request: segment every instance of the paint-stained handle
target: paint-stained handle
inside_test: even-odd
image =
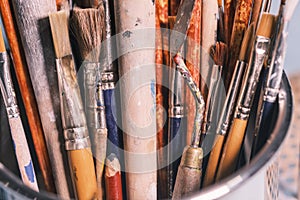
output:
[[[110,154],[106,160],[105,180],[106,188],[106,199],[109,200],[121,200],[123,199],[122,194],[122,188],[121,173],[121,169],[120,164],[118,159],[114,154]]]
[[[108,136],[107,155],[109,155],[113,152],[119,160],[124,155],[120,155],[120,150],[123,149],[123,140],[121,131],[118,130],[116,111],[117,110],[116,105],[116,100],[115,89],[110,89],[106,90],[103,90],[103,94],[105,105],[106,122],[107,124]],[[116,114],[113,113],[115,112]]]
[[[169,131],[168,136],[169,140],[168,149],[168,164],[169,162],[168,171],[168,188],[169,198],[171,198],[176,179],[178,168],[180,164],[181,155],[183,151],[185,144],[186,135],[184,135],[182,129],[184,126],[184,122],[186,118],[171,118],[173,117],[169,118]]]
[[[95,170],[92,153],[90,148],[85,148],[87,149],[73,150],[68,151],[69,160],[70,164],[71,171],[73,178],[73,183],[76,189],[77,198],[80,200],[86,200],[95,199],[97,196],[97,185],[96,181]]]
[[[185,195],[196,191],[200,189],[201,178],[202,172],[202,166],[203,152],[201,148],[196,148],[188,146],[184,149],[184,150],[178,172],[175,185],[172,199],[175,200],[180,199]]]
[[[226,177],[235,171],[237,164],[239,155],[242,145],[247,125],[248,120],[234,119],[233,123],[231,128],[223,150],[221,159],[219,165],[217,174],[216,178],[216,182]]]
[[[10,127],[11,129],[11,133],[14,144],[15,153],[16,155],[21,177],[25,185],[26,185],[34,190],[39,191],[35,172],[30,153],[27,141],[20,117],[15,117],[17,118],[10,118],[9,121]]]
[[[107,138],[107,129],[103,128],[104,129],[98,129],[96,133],[94,135],[94,141],[93,141],[95,149],[95,156],[94,154],[96,161],[96,175],[97,179],[98,195],[99,199],[101,199],[103,198],[104,190],[104,186],[102,182],[103,177],[104,165],[105,160],[106,156]]]
[[[214,145],[209,157],[207,168],[206,170],[204,179],[203,184],[204,187],[211,185],[214,183],[218,165],[221,154],[222,149],[224,141],[225,136],[224,135],[220,135],[218,134],[215,139],[215,145]]]

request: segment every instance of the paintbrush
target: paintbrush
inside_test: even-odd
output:
[[[234,20],[229,49],[230,54],[229,56],[229,60],[227,64],[225,78],[225,88],[227,89],[231,80],[235,65],[239,55],[240,49],[244,34],[248,26],[249,21],[251,14],[253,0],[239,0],[237,4]]]
[[[264,13],[262,16],[260,24],[257,31],[255,42],[254,42],[250,58],[249,65],[243,79],[244,79],[239,96],[237,104],[233,122],[224,147],[220,161],[216,178],[217,181],[231,174],[235,169],[237,165],[238,158],[242,145],[250,112],[260,73],[265,59],[267,55],[270,44],[270,39],[274,22],[275,16],[270,14]]]
[[[196,0],[191,19],[187,35],[186,56],[186,64],[192,76],[198,87],[199,87],[200,79],[200,57],[201,49],[200,45],[201,39],[201,18],[202,0]],[[192,94],[186,91],[185,96],[185,101],[187,117],[187,121],[193,121],[195,114],[195,103]],[[189,143],[191,140],[192,135],[193,131],[193,124],[191,123],[187,123],[187,142]]]
[[[298,0],[294,1],[287,1],[290,3],[286,6],[286,0],[282,0],[281,3],[278,14],[274,34],[274,45],[272,49],[271,47],[269,68],[262,94],[263,94],[260,99],[262,101],[261,106],[258,110],[258,116],[256,122],[252,147],[251,158],[253,158],[263,146],[267,140],[267,132],[272,129],[272,125],[266,122],[274,115],[274,109],[275,103],[278,97],[283,71],[286,49],[286,44],[288,28],[288,24],[291,17],[293,13],[293,9],[297,6]]]
[[[203,150],[199,146],[201,133],[201,129],[205,107],[205,103],[203,98],[198,88],[192,78],[190,73],[187,68],[182,58],[180,52],[174,56],[174,61],[176,64],[176,68],[180,73],[186,81],[188,86],[194,97],[196,102],[196,113],[194,121],[194,128],[192,140],[191,145],[189,145],[184,148],[180,164],[177,175],[172,199],[181,199],[185,195],[192,192],[199,190],[201,181],[202,169]]]
[[[225,41],[225,32],[224,19],[223,4],[223,0],[217,0],[218,8],[218,32],[217,37],[218,41],[226,42]]]
[[[66,161],[67,157],[66,152],[61,150],[61,146],[64,140],[62,132],[60,117],[58,82],[55,66],[55,56],[51,39],[51,34],[50,25],[48,19],[49,12],[55,12],[56,10],[55,2],[52,0],[45,0],[43,5],[39,0],[30,0],[25,3],[21,0],[11,0],[15,13],[15,17],[18,27],[19,33],[21,37],[24,51],[29,68],[28,68],[37,103],[46,142],[54,179],[54,184],[50,185],[53,193],[56,187],[57,194],[62,198],[70,198],[74,197],[71,185],[71,181]]]
[[[34,190],[39,191],[36,176],[29,149],[24,129],[22,123],[14,89],[10,71],[10,67],[9,56],[6,51],[1,27],[0,28],[0,61],[1,67],[0,71],[2,76],[0,80],[0,88],[7,113],[11,133],[18,165],[21,177],[24,184]]]
[[[69,162],[75,191],[77,199],[92,199],[97,197],[97,187],[95,171],[91,149],[90,140],[86,123],[82,102],[80,95],[79,87],[77,82],[75,68],[69,40],[68,23],[68,14],[64,11],[60,11],[49,15],[52,34],[56,58],[57,72],[58,76],[61,102],[61,110],[64,134],[65,138],[65,147],[68,152]]]
[[[0,1],[0,8],[1,14],[6,32],[7,37],[10,48],[17,79],[25,109],[32,138],[39,165],[44,182],[47,190],[50,191],[54,191],[53,184],[53,179],[49,156],[47,150],[42,127],[31,83],[30,78],[26,64],[25,58],[23,56],[20,39],[19,41],[15,28],[15,25],[10,8],[10,4],[8,0],[3,0],[5,1]]]
[[[121,200],[123,199],[122,194],[122,189],[121,172],[121,168],[120,163],[118,159],[115,154],[110,154],[106,159],[105,179],[106,191],[106,199],[109,200]]]
[[[96,162],[96,172],[98,188],[98,196],[102,198],[104,189],[102,182],[103,173],[106,154],[107,137],[107,133],[105,111],[102,87],[100,69],[100,53],[102,37],[102,31],[104,26],[100,10],[91,8],[84,9],[74,8],[70,22],[71,31],[74,35],[79,47],[82,59],[84,59],[82,64],[84,76],[84,88],[85,108],[87,123],[90,135],[92,139],[92,147]]]
[[[256,30],[261,14],[263,10],[262,11],[264,2],[265,1],[267,0],[254,0],[253,3],[252,13],[250,22],[251,24],[254,23],[255,30]]]
[[[186,145],[185,142],[186,135],[184,134],[184,130],[186,123],[186,118],[184,115],[184,81],[181,76],[180,72],[176,71],[176,64],[171,61],[172,69],[169,74],[170,87],[169,102],[168,141],[169,141],[168,150],[167,160],[168,164],[168,198],[172,198],[173,194],[173,191],[176,180],[177,171],[180,163],[180,159],[184,146]],[[178,52],[179,48],[183,52],[183,44],[186,38],[195,3],[194,1],[182,1],[179,7],[174,26],[170,36],[170,58],[174,58],[174,53]]]
[[[239,59],[236,64],[236,65],[226,98],[223,107],[217,127],[216,134],[217,134],[215,139],[214,145],[210,154],[208,164],[206,170],[203,186],[211,185],[214,181],[221,152],[226,135],[231,123],[231,117],[234,111],[234,109],[238,95],[240,87],[242,83],[242,79],[245,72],[250,55],[250,49],[251,49],[255,34],[254,33],[254,25],[251,25],[247,30],[244,37],[241,48]]]

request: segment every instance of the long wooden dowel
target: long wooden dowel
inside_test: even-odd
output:
[[[53,46],[51,39],[51,34],[50,25],[48,19],[48,13],[56,11],[56,5],[54,0],[40,1],[42,0],[33,0],[27,1],[13,0],[12,2],[17,23],[23,46],[34,91],[37,102],[49,155],[57,193],[63,198],[69,198],[73,196],[72,193],[71,181],[68,169],[67,156],[66,151],[62,151],[63,140],[64,142],[60,117],[59,95],[54,53]]]
[[[156,95],[155,88],[155,39],[154,35],[155,25],[155,7],[154,2],[146,0],[115,0],[115,5],[116,29],[120,36],[117,42],[119,54],[125,49],[130,50],[119,58],[119,69],[121,101],[122,117],[122,123],[124,135],[125,162],[127,195],[128,199],[157,199],[157,176],[156,169],[157,165],[156,150],[156,125],[155,100]],[[150,48],[133,50],[142,42],[152,47]],[[147,36],[141,39],[135,38],[142,35]]]
[[[41,123],[31,83],[28,73],[28,71],[24,57],[22,55],[20,42],[18,38],[17,34],[15,30],[15,25],[8,0],[0,1],[0,8],[1,14],[6,32],[7,38],[9,43],[14,64],[14,68],[16,72],[17,79],[21,92],[22,99],[24,103],[26,114],[31,132],[35,149],[38,159],[39,164],[41,171],[47,190],[52,192],[55,191],[53,181],[52,171],[44,137]]]
[[[190,26],[188,30],[187,48],[186,59],[186,64],[193,78],[197,85],[197,87],[199,87],[200,79],[200,53],[201,49],[200,45],[201,39],[201,18],[202,0],[196,0],[192,15],[191,21],[190,22]],[[190,92],[186,92],[186,98],[187,116],[187,120],[188,122],[192,122],[194,120],[195,112],[195,102],[193,97],[191,93]],[[190,145],[193,129],[193,125],[192,123],[187,123],[187,145]]]

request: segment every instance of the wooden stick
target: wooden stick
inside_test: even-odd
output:
[[[260,16],[262,11],[263,5],[264,0],[254,0],[253,5],[252,13],[251,18],[251,19],[250,23],[254,23],[255,28],[255,30],[257,26],[259,21]]]
[[[220,162],[217,174],[216,179],[219,180],[226,177],[232,173],[235,169],[237,165],[238,157],[244,138],[251,107],[253,102],[255,92],[260,73],[270,45],[270,39],[274,22],[275,16],[270,14],[263,14],[259,27],[257,31],[257,35],[252,51],[250,60],[249,65],[246,72],[240,94],[236,108],[235,117],[227,139],[224,148]]]
[[[218,23],[217,18],[218,8],[217,1],[203,1],[202,6],[202,29],[201,38],[202,36],[201,43],[202,50],[201,53],[201,70],[200,68],[201,75],[201,79],[200,86],[201,92],[204,98],[205,102],[207,102],[207,96],[208,92],[207,87],[209,84],[210,69],[213,64],[213,60],[210,57],[210,51],[212,46],[216,44],[217,36],[217,25]]]
[[[198,87],[199,87],[200,79],[200,58],[201,46],[200,48],[201,40],[201,18],[202,0],[196,0],[194,7],[190,24],[187,35],[188,35],[187,43],[186,62],[187,67],[189,70],[192,76]],[[193,121],[195,114],[195,102],[193,97],[191,93],[190,92],[186,92],[186,101],[187,117],[187,121],[189,122]],[[187,123],[187,145],[190,145],[191,140],[193,131],[193,124],[191,123]]]
[[[224,0],[224,28],[225,42],[229,47],[230,43],[232,30],[234,19],[236,9],[236,5],[239,0]]]
[[[235,64],[238,59],[240,48],[244,34],[248,26],[249,21],[251,13],[252,6],[253,0],[239,0],[237,4],[234,20],[229,49],[230,54],[229,56],[229,60],[226,71],[225,86],[227,88],[228,88],[232,75],[232,74],[234,70]]]
[[[140,49],[137,51],[131,51],[127,53],[119,58],[119,73],[122,80],[120,85],[122,116],[122,122],[124,134],[125,164],[127,186],[127,197],[130,199],[157,199],[157,193],[156,189],[157,185],[157,175],[156,170],[157,166],[156,155],[156,120],[155,105],[155,67],[142,67],[143,71],[139,71],[140,73],[135,75],[127,76],[129,72],[134,74],[143,66],[154,63],[155,59],[155,51],[148,49]],[[138,40],[133,38],[137,36],[137,31],[141,31],[144,28],[152,28],[152,31],[155,27],[155,7],[154,2],[146,0],[115,0],[115,5],[116,29],[121,38],[117,41],[119,51],[125,48],[135,47],[136,42],[138,45]],[[155,38],[150,36],[149,29],[146,29],[145,34],[148,34],[147,43],[155,48]],[[137,152],[143,154],[143,156],[138,156]],[[137,75],[140,79],[135,79]]]
[[[86,124],[85,116],[83,111],[83,107],[75,72],[74,61],[72,55],[69,39],[68,22],[68,14],[65,10],[64,11],[56,12],[49,15],[52,34],[55,50],[59,84],[62,117],[65,140],[65,147],[68,152],[69,162],[72,174],[74,188],[78,199],[93,199],[97,197],[97,187],[95,171],[89,136]]]
[[[24,129],[22,123],[18,106],[16,98],[16,94],[15,94],[10,71],[10,64],[9,57],[7,53],[5,48],[4,41],[2,33],[2,29],[0,26],[0,53],[1,71],[3,75],[2,79],[0,79],[0,88],[6,109],[12,137],[15,153],[17,160],[22,180],[24,183],[26,185],[34,190],[39,191],[34,167],[32,161],[27,141]]]
[[[165,124],[165,119],[168,117],[165,111],[167,98],[164,94],[166,94],[166,90],[163,86],[164,79],[168,79],[167,73],[164,73],[164,67],[168,65],[169,54],[168,49],[163,48],[168,46],[168,38],[167,31],[162,28],[168,28],[168,0],[160,0],[155,2],[156,12],[156,56],[155,60],[156,64],[156,105],[156,114],[157,136],[157,147],[158,153],[157,157],[158,162],[157,181],[158,186],[157,188],[158,198],[164,199],[168,197],[167,192],[167,169],[166,167],[167,153],[164,148],[168,141],[167,136],[168,133]]]
[[[118,158],[113,154],[111,154],[107,157],[106,162],[105,176],[106,194],[106,199],[109,200],[121,200],[123,199],[122,194],[122,188],[121,173],[121,169],[120,164]]]
[[[63,137],[60,117],[59,100],[59,96],[57,76],[55,68],[55,56],[51,39],[51,32],[48,17],[49,12],[57,11],[54,0],[48,0],[42,4],[40,0],[21,1],[19,0],[13,0],[12,2],[15,12],[16,19],[21,37],[28,66],[31,66],[28,68],[36,98],[43,128],[48,151],[57,192],[62,198],[69,198],[73,196],[72,187],[69,186],[71,182],[66,160],[67,156],[66,152],[61,150],[61,146],[63,143]]]
[[[181,1],[182,0],[169,0],[169,16],[176,16],[177,14],[178,8]]]
[[[1,14],[6,32],[7,38],[10,46],[14,64],[14,68],[16,73],[17,79],[21,92],[22,99],[24,104],[33,141],[39,164],[44,182],[47,190],[51,192],[55,191],[53,185],[53,178],[50,163],[49,157],[47,151],[41,123],[39,116],[37,107],[31,83],[27,69],[26,63],[21,51],[20,41],[17,36],[15,29],[15,25],[13,20],[9,2],[8,0],[3,0],[5,1],[0,1],[0,6]]]

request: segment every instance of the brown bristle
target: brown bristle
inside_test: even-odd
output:
[[[2,32],[2,28],[0,26],[0,52],[5,52],[6,50],[3,36]]]
[[[249,58],[252,47],[253,41],[254,43],[255,33],[255,26],[253,22],[247,29],[244,35],[239,56],[239,60],[247,62]]]
[[[61,58],[65,56],[70,55],[72,54],[69,37],[68,24],[68,13],[65,11],[58,11],[60,12],[51,13],[49,16],[50,23],[53,41],[54,45],[55,53],[57,58]]]
[[[82,8],[97,8],[104,2],[101,0],[75,0],[77,6],[81,7]]]
[[[102,37],[102,32],[104,25],[103,14],[97,9],[92,8],[84,9],[78,8],[74,8],[72,17],[70,20],[70,25],[71,31],[74,35],[76,39],[79,46],[80,51],[82,58],[94,62],[98,62],[100,57],[100,49]]]
[[[225,43],[221,42],[217,42],[216,46],[215,47],[215,51],[213,55],[213,59],[216,65],[223,66],[227,53],[227,45]]]
[[[269,38],[271,37],[273,27],[275,20],[275,15],[274,15],[267,13],[263,13],[257,32],[257,35],[262,36]]]

